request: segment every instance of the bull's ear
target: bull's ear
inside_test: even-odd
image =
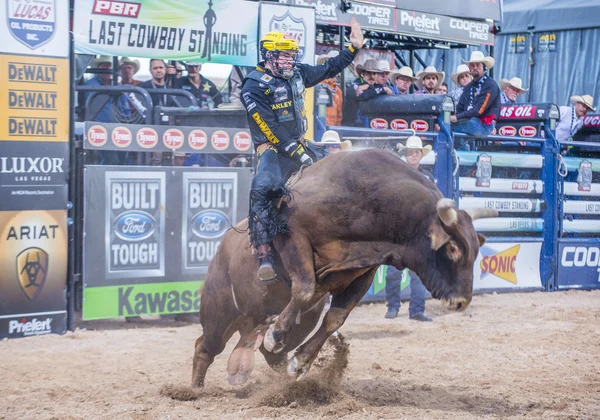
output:
[[[454,240],[450,240],[446,245],[445,249],[447,254],[448,258],[453,261],[456,262],[462,258],[462,252],[459,248]]]
[[[431,248],[437,251],[449,241],[450,237],[441,226],[438,222],[434,222],[430,228]]]
[[[480,246],[483,246],[485,244],[486,240],[485,236],[482,235],[478,233],[477,234]]]

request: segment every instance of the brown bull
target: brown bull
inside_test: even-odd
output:
[[[472,222],[474,218],[498,215],[493,210],[468,212],[455,209],[453,201],[444,198],[434,184],[390,152],[372,149],[355,152],[338,153],[304,170],[300,179],[292,188],[291,199],[280,208],[288,219],[289,234],[277,236],[274,244],[278,255],[276,270],[282,282],[266,286],[257,279],[258,260],[251,253],[247,233],[229,230],[209,268],[200,311],[203,335],[196,341],[192,385],[202,387],[207,369],[234,333],[239,330],[241,338],[230,357],[228,367],[230,384],[244,383],[254,366],[254,350],[258,347],[273,368],[287,367],[288,373],[299,379],[305,375],[329,336],[339,328],[370,287],[376,270],[382,264],[392,265],[400,269],[409,268],[417,273],[434,298],[443,299],[453,310],[464,310],[472,299],[473,265],[484,238],[475,232]],[[298,348],[288,363],[286,354],[302,343],[318,321],[324,297],[329,291],[333,296],[332,304],[315,334]],[[245,220],[238,225],[238,230],[248,227]]]

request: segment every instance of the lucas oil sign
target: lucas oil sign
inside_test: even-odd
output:
[[[139,172],[135,173],[127,172],[106,172],[106,179],[106,223],[107,229],[105,238],[106,272],[106,278],[122,278],[163,276],[165,260],[164,247],[165,234],[164,230],[165,220],[165,174]]]
[[[237,173],[203,172],[205,173],[183,173],[184,192],[185,191],[182,222],[182,249],[185,249],[184,268],[205,273],[225,233],[232,225],[236,219],[237,193]]]

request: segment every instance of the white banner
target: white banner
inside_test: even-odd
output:
[[[600,214],[600,201],[565,201],[563,205],[563,212],[569,214]]]
[[[563,231],[567,233],[600,233],[600,220],[584,219],[577,219],[575,220],[563,220]]]
[[[585,196],[600,196],[600,184],[591,184],[591,187],[589,191],[580,190],[579,184],[576,182],[564,182],[564,195],[571,195],[578,196],[576,195]]]
[[[261,3],[260,10],[260,39],[267,33],[272,31],[281,32],[298,42],[299,48],[300,62],[311,65],[315,65],[315,43],[316,31],[315,10],[313,7],[289,6],[284,4],[270,3]]]
[[[474,290],[481,289],[526,288],[541,288],[540,264],[541,242],[531,243],[487,243],[481,247],[474,265]]]
[[[532,213],[541,211],[541,200],[537,199],[520,199],[498,198],[486,198],[464,197],[459,199],[459,209],[482,208],[489,208],[494,209],[500,212],[508,212],[512,213],[516,212],[523,213]]]
[[[543,229],[544,223],[542,218],[523,218],[501,217],[497,218],[487,218],[475,220],[473,223],[475,230],[479,232],[541,232]]]
[[[69,2],[65,0],[5,0],[0,7],[0,38],[2,42],[1,53],[26,54],[53,57],[69,57]]]
[[[459,186],[461,191],[469,191],[503,193],[536,193],[541,194],[543,191],[543,182],[539,180],[503,179],[505,178],[490,178],[490,186],[477,186],[477,179],[469,177],[460,177]]]

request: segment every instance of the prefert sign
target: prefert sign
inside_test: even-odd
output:
[[[141,3],[135,3],[118,1],[102,0],[96,0],[94,4],[92,13],[99,14],[117,16],[135,18],[137,18],[141,7]]]

